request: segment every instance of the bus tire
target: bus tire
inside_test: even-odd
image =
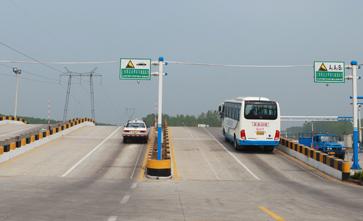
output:
[[[274,147],[270,146],[265,146],[264,148],[264,152],[268,153],[272,153],[274,149]]]
[[[224,139],[226,142],[230,142],[229,141],[226,135],[225,130],[223,127],[222,133],[224,137]]]
[[[234,148],[234,149],[238,151],[239,150],[239,146],[237,142],[236,136],[234,136],[233,144]]]

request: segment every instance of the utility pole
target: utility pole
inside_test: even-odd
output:
[[[159,57],[158,61],[159,65],[159,76],[158,74],[159,79],[158,95],[158,115],[157,130],[158,134],[157,147],[157,158],[158,160],[162,160],[162,135],[163,137],[162,130],[162,104],[163,84],[163,74],[164,59],[163,57]]]
[[[47,105],[48,110],[47,113],[48,111],[48,129],[50,129],[50,125],[51,111],[51,102],[49,97],[48,99],[48,107]]]
[[[94,120],[95,118],[95,113],[94,94],[94,86],[93,81],[94,77],[102,77],[102,75],[98,74],[95,73],[95,72],[97,68],[95,68],[89,72],[80,73],[71,71],[70,70],[66,68],[67,72],[67,73],[61,75],[61,77],[64,76],[68,77],[68,83],[67,88],[65,105],[64,110],[63,121],[64,123],[67,119],[67,117],[69,102],[70,93],[71,89],[72,79],[73,78],[77,77],[81,79],[80,80],[85,77],[90,79],[90,94],[91,112],[91,116]]]
[[[66,94],[66,98],[63,117],[63,122],[65,122],[67,117],[68,108],[69,100],[71,85],[72,78],[72,74],[69,74],[68,77],[68,81]]]
[[[16,67],[13,67],[13,71],[16,76],[16,90],[15,95],[14,110],[14,116],[16,119],[17,115],[18,101],[18,95],[19,85],[19,81],[20,75],[22,71]]]
[[[94,94],[93,79],[94,72],[91,72],[90,75],[90,93],[91,97],[90,95],[91,102],[90,100],[91,104],[91,113],[92,119],[95,119],[95,114],[94,99]]]
[[[361,168],[359,164],[358,151],[359,146],[358,141],[358,134],[359,136],[358,127],[358,118],[357,91],[357,76],[358,62],[356,61],[351,61],[352,77],[352,92],[353,112],[353,163],[351,167],[352,170],[360,170]]]

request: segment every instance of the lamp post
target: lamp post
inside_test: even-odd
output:
[[[14,107],[14,115],[15,119],[17,116],[18,100],[18,96],[19,84],[19,80],[21,72],[22,72],[21,69],[17,68],[18,67],[13,67],[13,71],[16,76],[16,87]]]

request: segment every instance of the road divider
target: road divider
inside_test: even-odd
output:
[[[157,137],[156,132],[154,128],[151,129],[147,146],[147,155],[146,172],[146,176],[149,178],[159,179],[162,178],[172,178],[171,161],[171,152],[170,154],[171,144],[169,134],[169,129],[165,121],[163,128],[162,159],[163,160],[157,160]]]
[[[27,122],[24,118],[11,116],[0,116],[0,125],[3,124],[15,123],[16,124],[27,124]]]
[[[329,175],[342,180],[348,180],[350,176],[350,165],[349,161],[345,161],[341,159],[334,157],[310,147],[302,145],[292,140],[284,138],[281,138],[280,143],[279,149],[284,152],[300,160],[321,171]]]
[[[32,149],[38,146],[42,145],[59,137],[67,134],[81,127],[86,126],[94,126],[95,124],[94,120],[89,118],[75,118],[64,123],[56,124],[51,126],[46,129],[43,128],[14,137],[0,142],[0,163],[6,161]]]

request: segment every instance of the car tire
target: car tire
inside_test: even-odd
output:
[[[123,138],[123,143],[126,144],[127,143],[127,139],[125,138]]]

